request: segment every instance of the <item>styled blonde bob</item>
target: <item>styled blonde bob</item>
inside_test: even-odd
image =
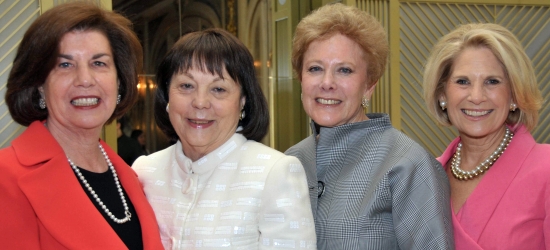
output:
[[[484,24],[470,24],[462,25],[440,39],[433,49],[425,67],[423,79],[424,96],[428,109],[440,124],[448,126],[452,125],[449,119],[447,112],[442,110],[439,105],[439,100],[444,94],[445,87],[453,69],[453,64],[458,55],[467,48],[485,47],[491,50],[501,64],[511,85],[512,98],[519,108],[509,114],[505,123],[515,127],[523,124],[531,131],[537,124],[539,112],[543,101],[540,91],[537,86],[537,80],[531,62],[517,38],[508,29],[496,24],[486,23]]]
[[[323,6],[302,19],[297,26],[293,40],[292,59],[292,66],[300,81],[302,80],[303,57],[309,46],[313,41],[328,39],[334,35],[341,34],[356,42],[364,51],[366,56],[365,60],[368,62],[367,73],[369,80],[369,87],[374,83],[376,83],[385,71],[389,48],[386,32],[380,23],[371,15],[354,7],[338,3]]]

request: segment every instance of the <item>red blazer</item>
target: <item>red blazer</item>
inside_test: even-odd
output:
[[[35,121],[8,147],[0,150],[0,249],[128,249],[89,199],[73,172],[61,147],[41,122]],[[117,172],[120,181],[136,210],[141,226],[144,249],[162,249],[158,227],[153,211],[146,199],[144,193],[135,173],[117,154],[101,141]]]

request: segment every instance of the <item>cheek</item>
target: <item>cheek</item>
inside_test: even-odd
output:
[[[314,88],[313,79],[310,77],[303,77],[302,80],[301,84],[302,94],[304,95],[308,95],[312,94],[312,92]]]

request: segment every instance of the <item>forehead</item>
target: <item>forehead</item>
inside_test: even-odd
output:
[[[452,73],[465,73],[486,72],[490,72],[494,74],[504,74],[505,72],[504,66],[502,64],[492,51],[491,49],[484,47],[470,47],[466,48],[457,55],[453,63],[452,68]]]
[[[107,53],[111,54],[111,48],[110,43],[108,39],[102,32],[95,30],[74,30],[64,34],[61,38],[59,44],[59,49],[60,53],[69,50],[73,50],[84,51],[88,50],[95,51],[100,51],[103,53]]]
[[[332,35],[325,38],[315,40],[310,43],[304,55],[304,59],[308,60],[322,60],[339,59],[343,61],[352,61],[359,62],[367,64],[366,54],[362,47],[356,42],[352,39],[346,36],[339,33],[336,33]]]

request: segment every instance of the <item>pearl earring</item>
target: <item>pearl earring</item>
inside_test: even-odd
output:
[[[513,103],[511,103],[510,107],[510,111],[514,112],[517,108],[517,104]]]
[[[439,104],[442,110],[444,111],[447,107],[447,102],[445,101],[440,101]]]
[[[243,120],[244,119],[246,115],[244,109],[241,111],[240,118],[240,120]]]
[[[169,112],[169,102],[166,107],[166,112]]]

